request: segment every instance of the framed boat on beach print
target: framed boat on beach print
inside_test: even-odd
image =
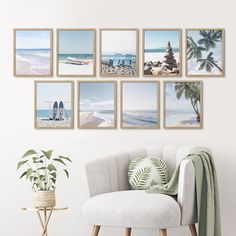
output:
[[[53,52],[52,45],[52,29],[27,29],[19,28],[14,30],[14,76],[19,77],[50,77],[53,75],[52,50]]]
[[[139,45],[138,40],[138,29],[101,29],[100,32],[100,77],[138,77],[138,62],[139,58],[138,57],[138,49]]]
[[[63,77],[92,77],[96,75],[96,29],[57,29],[57,75]]]
[[[128,129],[155,129],[160,128],[160,85],[158,81],[121,81],[121,93],[120,97],[121,101],[120,106],[120,124],[121,128]]]
[[[195,129],[203,127],[203,95],[202,91],[203,83],[202,81],[174,81],[176,82],[169,81],[165,81],[164,84],[164,128],[189,128]]]
[[[186,76],[193,77],[223,77],[225,74],[225,33],[224,29],[211,28],[213,29],[187,29],[186,32]]]
[[[78,128],[85,129],[115,129],[117,126],[117,116],[116,112],[117,108],[116,102],[117,96],[117,85],[115,81],[79,81],[78,84]]]
[[[74,128],[74,81],[35,81],[35,129],[69,129]]]
[[[182,29],[143,29],[143,76],[158,77],[176,77],[182,75]]]

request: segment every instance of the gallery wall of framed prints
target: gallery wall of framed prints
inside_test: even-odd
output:
[[[203,111],[203,80],[213,80],[225,76],[225,30],[221,28],[190,28],[186,29],[174,28],[145,28],[141,29],[131,28],[61,28],[54,30],[50,28],[16,28],[14,32],[13,74],[18,79],[26,77],[34,81],[34,115],[35,129],[73,129],[76,122],[79,129],[161,129],[202,129],[204,120]],[[45,80],[34,80],[38,77],[43,77]],[[56,38],[52,36],[56,31]],[[54,42],[56,50],[53,52]]]

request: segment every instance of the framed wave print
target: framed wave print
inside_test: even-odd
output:
[[[53,33],[52,29],[43,28],[29,29],[19,28],[14,30],[14,76],[19,77],[50,77],[53,75],[52,50],[53,52],[52,45],[52,33]]]
[[[158,81],[121,81],[121,93],[120,97],[121,101],[120,108],[120,124],[121,128],[136,129],[155,129],[160,128],[160,85]]]
[[[117,108],[116,109],[117,86],[115,81],[79,81],[78,84],[78,128],[85,129],[115,129],[117,126],[117,116],[116,112]]]

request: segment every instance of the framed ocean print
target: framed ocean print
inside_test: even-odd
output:
[[[156,77],[177,77],[182,75],[182,29],[156,29],[150,28],[152,29],[143,29],[143,66],[142,68],[143,72],[143,76]]]
[[[193,77],[225,77],[225,30],[221,28],[207,28],[205,29],[186,29],[186,76]]]
[[[74,81],[35,81],[35,129],[70,129],[74,128]]]
[[[78,128],[83,129],[113,129],[117,128],[117,85],[116,81],[79,81],[78,84]]]
[[[78,28],[76,29],[57,29],[57,75],[63,77],[92,77],[96,76],[96,30],[91,28],[83,29]]]
[[[139,44],[139,33],[138,29],[100,29],[100,77],[138,77],[139,73],[139,68],[138,64],[139,58],[138,52]]]
[[[19,77],[51,77],[53,74],[53,56],[52,37],[53,32],[52,29],[44,28],[33,28],[29,29],[25,28],[18,28],[14,30],[14,76]]]
[[[163,115],[164,121],[164,128],[176,128],[180,129],[187,128],[197,129],[203,127],[203,81],[165,81],[164,84],[164,117]]]
[[[157,81],[122,81],[121,84],[120,97],[121,101],[120,106],[120,127],[124,129],[156,129],[160,128],[160,83]]]

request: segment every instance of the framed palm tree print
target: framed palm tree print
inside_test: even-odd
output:
[[[186,76],[193,77],[223,77],[225,74],[225,47],[224,49],[225,41],[225,34],[224,29],[214,28],[216,29],[187,29],[186,32]]]
[[[164,128],[191,128],[195,129],[203,127],[203,97],[202,93],[203,87],[203,81],[174,81],[176,82],[165,81],[164,84]]]

